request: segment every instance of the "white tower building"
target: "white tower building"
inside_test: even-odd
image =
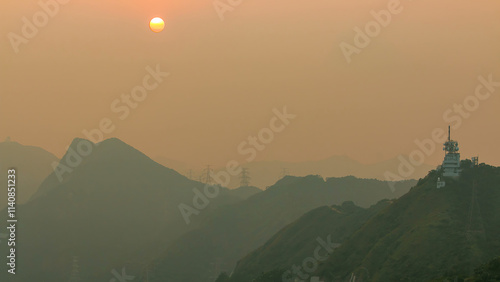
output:
[[[448,131],[448,141],[444,143],[443,150],[446,152],[444,160],[442,164],[442,168],[444,169],[443,176],[446,177],[459,177],[460,171],[460,156],[459,149],[457,141],[451,140],[450,131],[450,125]]]

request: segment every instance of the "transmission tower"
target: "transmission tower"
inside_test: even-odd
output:
[[[472,166],[474,167],[479,165],[479,158],[477,155],[476,157],[472,157]]]
[[[146,277],[142,281],[149,282],[149,274],[151,267],[151,265],[147,263],[143,263],[141,264],[142,266],[142,272],[143,274],[145,271],[146,275],[145,273]]]
[[[289,175],[289,171],[288,168],[284,168],[282,169],[281,178],[282,178]]]
[[[215,260],[213,263],[209,263],[214,266],[213,270],[209,271],[212,273],[212,276],[208,277],[212,280],[210,281],[215,281],[219,275],[223,272],[225,272],[227,273],[229,268],[227,264],[227,263],[224,262],[222,258],[215,258]]]
[[[242,171],[240,177],[240,187],[245,187],[250,186],[250,179],[251,179],[249,175],[248,168],[242,168]]]
[[[193,179],[193,170],[191,169],[189,169],[187,173],[187,178],[191,180]]]
[[[477,182],[474,178],[472,185],[472,190],[471,201],[469,209],[467,229],[466,236],[469,241],[473,238],[472,234],[484,234],[485,231],[482,219],[480,208],[477,197]]]
[[[211,169],[211,165],[207,165],[205,169],[203,170],[202,175],[203,182],[206,184],[213,184],[213,180],[210,174],[214,171]]]
[[[73,259],[72,270],[70,276],[69,282],[77,282],[81,281],[80,276],[80,270],[78,259],[78,257],[74,256]]]

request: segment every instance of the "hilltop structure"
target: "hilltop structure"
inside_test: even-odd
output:
[[[240,187],[246,187],[250,186],[250,179],[251,179],[249,175],[248,168],[242,168],[242,171],[240,177]]]
[[[460,155],[459,151],[458,142],[451,139],[451,130],[449,125],[448,130],[448,140],[444,144],[443,150],[445,151],[445,156],[442,165],[437,168],[439,169],[443,169],[443,173],[442,176],[445,177],[458,178],[460,174]],[[445,180],[439,177],[437,181],[437,188],[442,188],[446,186]],[[477,158],[475,161],[473,158],[473,164],[477,162]]]
[[[460,174],[460,155],[459,151],[458,142],[451,139],[450,126],[448,128],[448,140],[444,144],[443,150],[446,152],[445,157],[442,164],[443,174],[444,177],[449,177],[458,178]]]
[[[439,176],[437,182],[437,187],[438,189],[441,188],[445,187],[446,183],[445,181],[441,180],[441,179]]]
[[[477,155],[476,157],[472,157],[472,166],[474,167],[479,165],[479,158]]]

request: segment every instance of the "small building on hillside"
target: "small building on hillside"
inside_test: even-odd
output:
[[[439,176],[437,182],[437,187],[438,189],[441,188],[445,187],[446,184],[444,180],[443,182]]]
[[[448,140],[444,144],[443,150],[445,151],[445,156],[442,164],[443,174],[444,177],[451,177],[455,178],[459,177],[460,173],[460,155],[459,151],[458,142],[451,139],[450,127],[449,125],[448,132]]]

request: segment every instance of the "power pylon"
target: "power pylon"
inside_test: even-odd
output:
[[[212,263],[210,264],[214,266],[213,270],[211,270],[212,276],[208,277],[213,281],[215,281],[222,272],[227,272],[228,268],[228,267],[227,263],[224,262],[222,258],[215,258],[215,261]]]
[[[80,269],[78,261],[78,257],[74,256],[73,259],[72,270],[70,276],[69,282],[77,282],[81,281],[80,276]]]
[[[289,172],[290,171],[286,168],[283,168],[282,171],[281,178],[285,177],[286,176],[290,175]]]
[[[193,179],[193,170],[191,169],[189,169],[187,173],[187,178],[191,180]]]
[[[468,221],[467,226],[466,237],[470,242],[474,237],[471,235],[476,234],[483,235],[485,232],[481,214],[480,207],[477,196],[477,182],[474,178],[472,185],[472,189],[471,202],[469,209]]]
[[[146,272],[145,282],[149,282],[149,274],[151,266],[150,264],[144,263],[142,265],[142,273]]]
[[[211,169],[211,165],[207,165],[207,166],[203,171],[202,173],[203,181],[206,184],[213,184],[213,180],[210,174],[214,171]]]
[[[249,175],[248,168],[242,168],[242,171],[240,175],[240,187],[245,187],[250,186],[250,179],[251,179]]]

